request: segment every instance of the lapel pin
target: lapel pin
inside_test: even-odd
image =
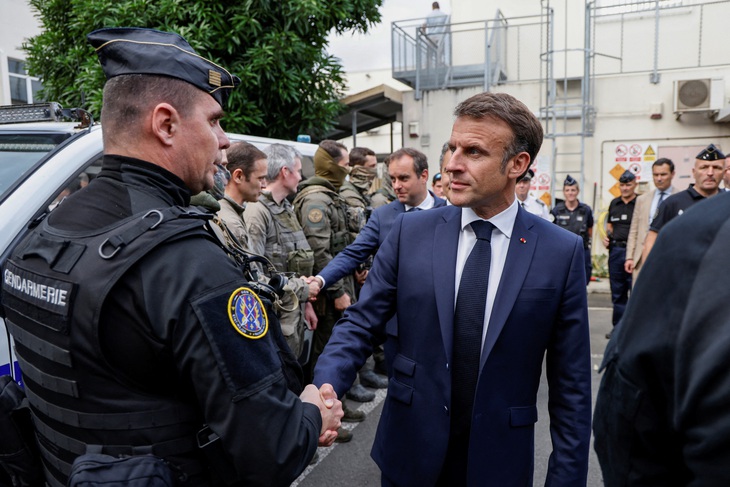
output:
[[[519,241],[523,244],[527,243],[526,242],[526,239],[524,238],[520,238]]]

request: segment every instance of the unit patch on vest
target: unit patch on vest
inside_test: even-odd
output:
[[[73,283],[43,276],[16,266],[13,262],[8,262],[2,273],[2,290],[30,304],[64,317],[69,317],[74,288]]]
[[[228,301],[228,314],[231,322],[236,330],[243,336],[253,339],[259,339],[266,335],[268,328],[268,317],[263,304],[255,293],[250,289],[242,286],[232,293]]]

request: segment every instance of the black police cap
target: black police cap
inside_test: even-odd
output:
[[[708,161],[713,161],[723,159],[726,157],[717,147],[712,144],[710,144],[702,151],[696,156],[696,160],[697,159]]]
[[[208,93],[223,107],[226,102],[231,90],[240,84],[240,79],[222,67],[198,55],[185,39],[177,34],[150,29],[140,28],[119,27],[99,29],[89,34],[87,38],[96,51],[107,79],[122,75],[136,74],[166,76],[183,80]]]
[[[528,169],[528,171],[516,180],[516,182],[527,181],[531,181],[534,177],[534,172],[532,169]]]
[[[564,186],[571,186],[579,184],[577,182],[572,176],[568,175],[567,175],[564,181]]]
[[[627,169],[622,174],[619,179],[620,184],[621,183],[628,183],[635,180],[636,176],[633,172]]]

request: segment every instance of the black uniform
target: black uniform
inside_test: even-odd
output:
[[[623,315],[632,285],[632,275],[625,271],[624,264],[626,257],[626,248],[628,236],[634,210],[636,197],[626,204],[620,196],[611,201],[608,212],[608,221],[613,227],[612,233],[609,237],[609,275],[613,307],[612,324],[616,325]]]
[[[688,189],[674,194],[665,199],[663,203],[659,206],[657,216],[652,221],[649,229],[658,232],[670,221],[675,217],[680,215],[690,207],[705,198],[694,189],[694,184],[691,184]]]
[[[623,319],[614,332],[606,350],[603,367],[605,371],[598,394],[594,417],[595,448],[601,466],[606,487],[626,486],[730,486],[730,373],[730,281],[728,249],[730,238],[730,194],[724,193],[699,203],[688,210],[686,218],[681,218],[663,230],[634,288]]]
[[[43,223],[19,244],[4,272],[2,303],[14,336],[47,472],[52,473],[51,485],[64,485],[72,461],[90,444],[104,445],[109,454],[129,454],[147,450],[170,461],[175,472],[184,472],[190,485],[218,483],[217,475],[228,473],[242,485],[289,485],[308,464],[316,448],[322,420],[317,406],[301,402],[289,386],[281,357],[286,349],[268,300],[252,291],[241,270],[205,229],[203,221],[186,215],[190,194],[180,179],[154,164],[117,156],[105,156],[102,172],[88,187],[66,199]],[[213,456],[220,464],[212,464],[197,446],[205,424],[203,443],[213,439]],[[148,228],[172,210],[185,216]],[[177,224],[185,227],[161,240],[153,237],[157,232],[166,232]]]
[[[588,232],[593,226],[594,222],[591,208],[586,204],[579,202],[577,207],[571,211],[566,207],[564,202],[560,202],[550,211],[554,217],[554,222],[567,230],[580,236],[583,240],[585,252],[585,263],[587,284],[589,283],[592,274],[591,247],[591,239]]]

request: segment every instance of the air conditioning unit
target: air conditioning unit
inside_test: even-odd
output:
[[[724,80],[720,78],[715,79],[705,78],[706,79],[674,80],[674,113],[679,114],[691,112],[713,112],[718,111],[723,108],[724,99],[725,93]]]

